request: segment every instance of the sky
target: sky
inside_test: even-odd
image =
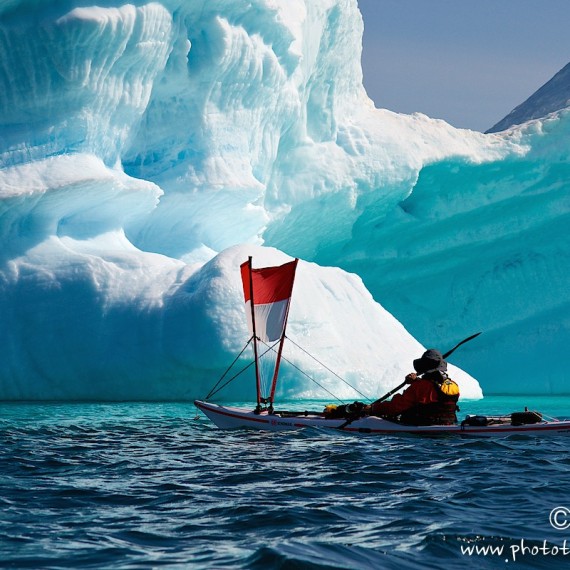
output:
[[[532,94],[570,61],[570,0],[357,0],[364,22],[362,62],[365,88],[376,106],[404,113],[421,112],[431,117],[443,119],[457,127],[483,131],[491,127]]]

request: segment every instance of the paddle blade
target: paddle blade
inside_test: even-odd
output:
[[[475,338],[481,334],[481,332],[479,332],[465,339],[460,342],[455,346],[444,354],[443,353],[443,358],[445,359],[449,356],[459,347],[469,341]]]

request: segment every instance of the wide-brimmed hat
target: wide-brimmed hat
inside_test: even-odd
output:
[[[447,364],[442,355],[437,349],[428,349],[420,358],[413,361],[414,368],[418,374],[422,374],[438,370],[444,372],[447,370]]]

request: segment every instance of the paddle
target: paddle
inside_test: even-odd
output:
[[[463,340],[456,345],[451,349],[441,356],[445,359],[450,355],[459,347],[465,343],[473,339],[481,334],[481,331]],[[402,388],[408,383],[406,379],[405,381],[379,399],[374,402],[379,403],[385,400],[394,394]],[[352,418],[348,418],[344,423],[337,427],[340,431],[357,419],[359,419],[357,416]]]
[[[460,342],[450,350],[443,354],[443,358],[445,359],[453,353],[458,347],[471,340],[475,338],[481,334],[481,332],[478,332],[469,337],[468,337]]]
[[[444,359],[450,355],[459,347],[465,343],[475,338],[481,334],[481,332],[479,332],[463,340],[456,345],[451,349],[442,355]],[[406,379],[405,381],[389,392],[376,401],[375,403],[379,403],[385,400],[394,394],[402,388],[408,383]]]

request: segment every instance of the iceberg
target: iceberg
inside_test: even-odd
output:
[[[462,349],[453,360],[479,379],[453,367],[464,397],[480,397],[482,392],[564,392],[561,344],[568,338],[568,306],[564,299],[569,240],[561,229],[568,212],[566,188],[568,113],[563,111],[490,136],[456,128],[421,114],[402,115],[374,107],[363,88],[360,55],[363,23],[355,0],[159,1],[85,7],[83,3],[13,0],[0,6],[0,231],[3,246],[0,255],[1,344],[5,348],[0,366],[0,400],[175,400],[202,397],[240,349],[247,335],[237,269],[249,254],[261,263],[301,258],[289,329],[291,337],[359,390],[374,397],[394,387],[426,345],[446,349],[478,329],[486,333]],[[300,351],[283,370],[282,395],[322,396],[308,379],[295,373],[298,364],[335,395],[352,398],[354,391]],[[237,382],[228,388],[227,398],[240,399],[250,395],[248,386]],[[529,361],[539,359],[549,365],[529,375]]]

